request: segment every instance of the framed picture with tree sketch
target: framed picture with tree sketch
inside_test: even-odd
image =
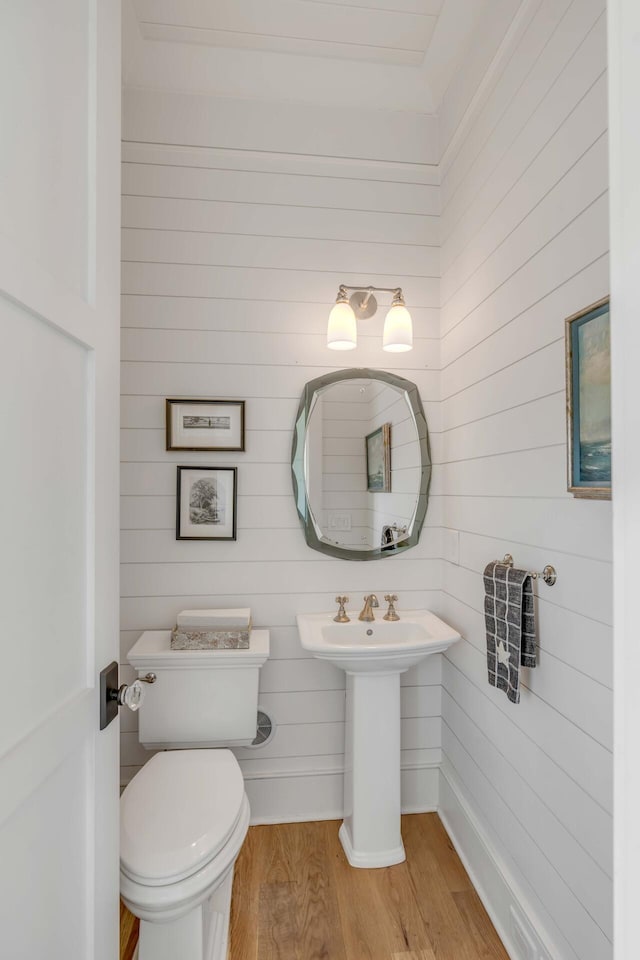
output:
[[[237,486],[237,467],[197,467],[177,466],[176,540],[236,540]]]

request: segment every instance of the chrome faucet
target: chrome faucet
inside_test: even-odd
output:
[[[374,616],[371,608],[379,608],[379,603],[375,594],[371,594],[364,597],[364,606],[358,617],[359,620],[369,622],[374,621]]]

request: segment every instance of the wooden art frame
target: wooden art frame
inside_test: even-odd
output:
[[[166,451],[209,451],[213,452],[245,450],[245,400],[179,398],[171,398],[166,400]]]
[[[385,423],[365,437],[367,482],[367,492],[391,492],[391,423]]]
[[[236,540],[237,524],[237,467],[202,466],[177,466],[176,524],[176,540]]]
[[[567,319],[565,323],[568,476],[568,490],[576,497],[586,499],[611,499],[611,421],[610,404],[611,382],[609,297],[592,304]]]

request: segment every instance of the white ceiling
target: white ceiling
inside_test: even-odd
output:
[[[276,100],[350,108],[437,113],[445,91],[472,48],[483,44],[482,36],[491,30],[498,14],[511,16],[521,0],[124,0],[124,85],[166,90],[212,93],[222,97]]]
[[[144,0],[135,0],[134,7],[144,38],[202,44],[213,47],[231,47],[385,63],[417,65],[422,62],[433,36],[444,0],[305,0]]]

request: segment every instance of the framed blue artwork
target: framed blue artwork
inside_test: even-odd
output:
[[[391,492],[391,423],[386,423],[365,437],[367,478],[367,492]]]
[[[605,298],[568,318],[565,323],[567,404],[568,489],[576,498],[611,499],[611,386],[609,298]]]

